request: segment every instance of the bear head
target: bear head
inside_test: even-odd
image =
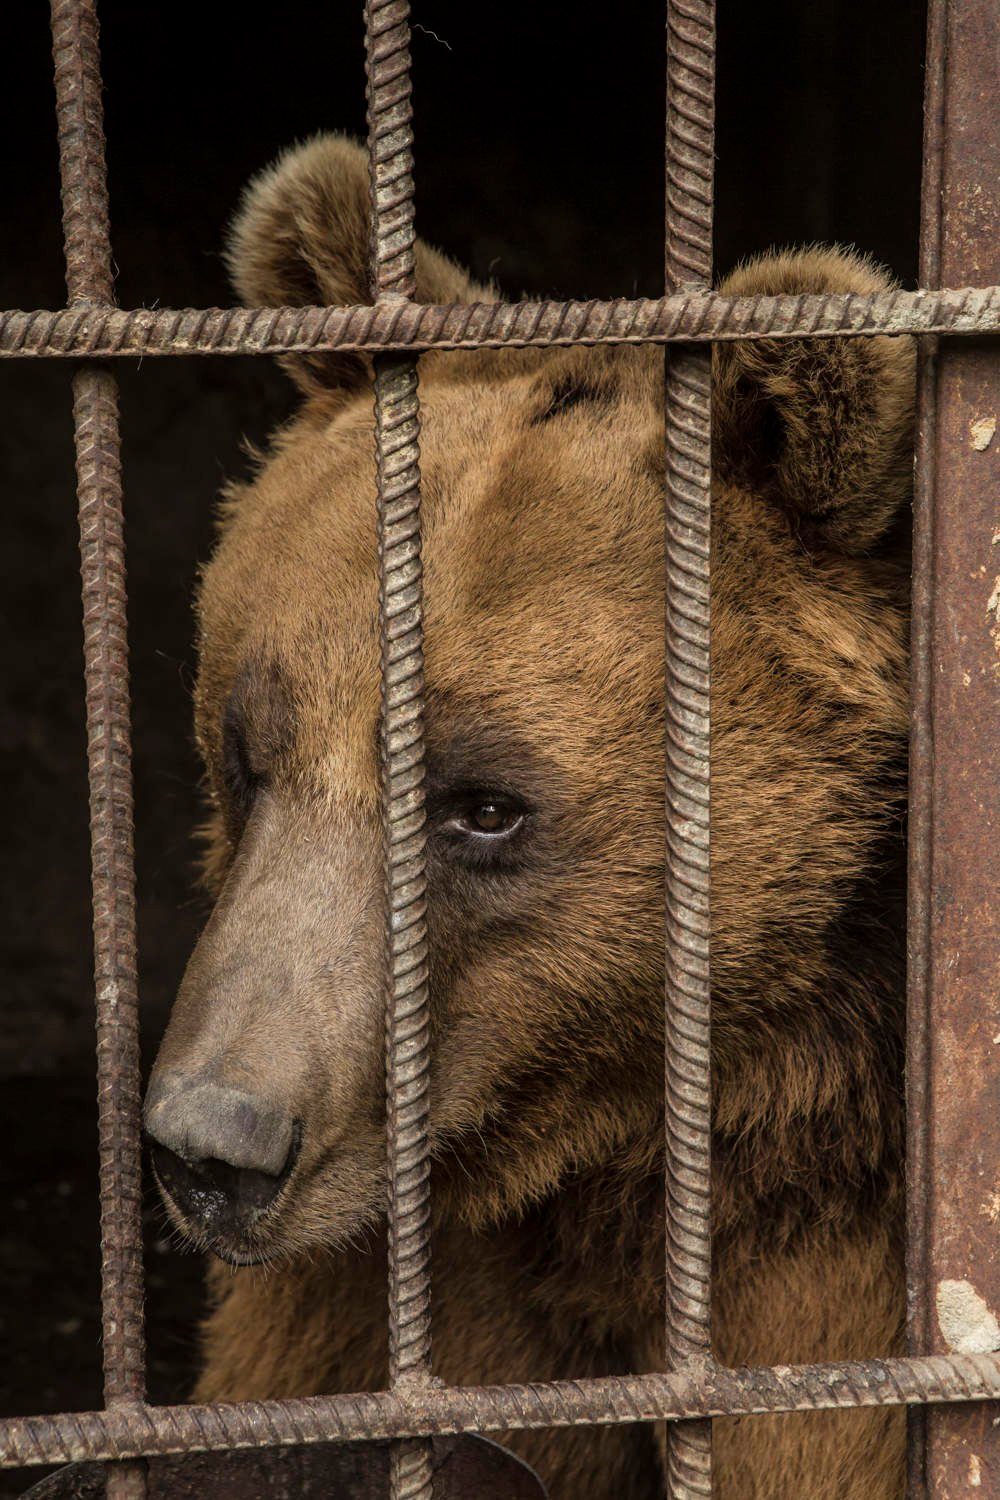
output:
[[[662,1164],[664,820],[664,351],[652,347],[435,353],[419,360],[425,610],[427,843],[432,1042],[431,1133],[437,1205],[476,1224],[495,1222],[592,1167],[654,1174]],[[371,366],[363,356],[320,353],[285,358],[305,400],[248,481],[227,491],[217,548],[201,579],[197,734],[212,802],[207,867],[216,905],[186,972],[152,1078],[145,1114],[168,1207],[183,1231],[234,1264],[271,1259],[346,1241],[384,1211],[384,907],[380,816],[378,578]],[[884,1150],[872,1064],[897,1047],[898,947],[882,891],[901,854],[906,718],[906,582],[903,516],[909,488],[913,348],[906,338],[720,344],[715,351],[712,690],[712,956],[716,1127],[721,1139],[752,1141],[754,1129],[803,1137],[810,1109],[834,1132],[845,1120],[862,1175]],[[345,138],[323,137],[291,151],[248,188],[229,246],[233,280],[248,305],[358,304],[367,300],[368,197],[365,154]],[[881,290],[885,278],[857,255],[819,249],[771,256],[738,270],[722,287],[731,294]],[[418,301],[489,300],[448,258],[417,243]]]

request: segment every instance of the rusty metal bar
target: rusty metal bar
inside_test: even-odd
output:
[[[710,975],[709,872],[711,347],[682,346],[667,352],[665,397],[666,665],[665,1191],[666,1212],[666,1352],[668,1369],[710,1361],[711,1219]],[[668,0],[666,11],[667,60],[665,274],[666,292],[708,293],[711,281],[714,168],[715,0]],[[668,1426],[666,1454],[666,1500],[695,1500],[712,1494],[712,1429],[709,1420]]]
[[[995,345],[942,343],[923,352],[918,413],[913,621],[913,727],[911,749],[911,853],[909,919],[909,1287],[910,1349],[970,1352],[1000,1348],[1000,1271],[995,1250],[1000,1211],[1000,904],[989,866],[1000,831],[1000,446],[995,437],[1000,416],[1000,349]],[[954,278],[993,280],[1000,276],[1000,118],[1000,14],[992,0],[932,0],[929,18],[920,281],[932,287]],[[1000,1438],[996,1411],[931,1413],[911,1425],[910,1487],[912,1499],[949,1500],[974,1488],[986,1500],[1000,1500]]]
[[[104,1394],[109,1410],[144,1398],[144,1364],[138,1026],[129,698],[122,501],[116,381],[108,371],[88,367],[73,377],[74,415],[80,532],[90,801],[98,1076]],[[68,298],[72,308],[83,309],[112,303],[112,282],[97,20],[94,0],[52,0],[51,15]],[[145,1494],[144,1466],[128,1465],[109,1469],[106,1489],[111,1500],[132,1500]]]
[[[907,1247],[907,1350],[913,1355],[930,1347],[925,1290],[929,1285],[926,1237],[928,1110],[927,1090],[931,843],[931,774],[932,752],[930,709],[933,675],[931,629],[933,552],[934,540],[931,523],[934,487],[933,436],[936,430],[935,338],[929,337],[918,344],[912,558],[910,717],[908,819],[906,1091],[907,1145],[906,1174]],[[945,5],[929,0],[926,42],[919,263],[919,283],[924,288],[940,286],[940,203],[944,73]],[[907,1412],[907,1496],[912,1500],[925,1496],[926,1407]]]
[[[724,342],[753,339],[856,337],[878,333],[972,335],[1000,333],[1000,285],[912,291],[897,290],[870,295],[832,293],[739,298],[714,294],[680,293],[657,299],[423,305],[403,302],[325,308],[131,309],[83,307],[60,310],[0,310],[0,358],[125,357],[339,351],[369,353],[514,347],[566,347],[574,345]]]
[[[387,986],[385,1059],[387,1103],[389,1379],[393,1391],[425,1387],[431,1376],[429,1090],[429,1025],[423,727],[424,683],[418,392],[416,358],[383,353],[374,359],[381,627],[383,820],[385,833]],[[409,0],[365,0],[365,26],[371,218],[370,282],[375,309],[394,313],[415,294],[414,213]],[[391,1500],[432,1500],[432,1450],[426,1438],[394,1444],[390,1456]]]
[[[724,1416],[864,1407],[1000,1400],[1000,1355],[991,1354],[752,1369],[688,1368],[664,1374],[469,1388],[406,1384],[389,1391],[233,1404],[153,1407],[139,1404],[100,1411],[0,1420],[0,1468],[164,1454],[323,1442],[402,1438],[407,1436],[686,1420]]]
[[[919,347],[914,491],[910,706],[911,710],[909,820],[907,1093],[909,1107],[907,1185],[911,1221],[908,1251],[908,1324],[912,1351],[930,1344],[923,1289],[926,1279],[922,1205],[926,1196],[926,1165],[927,1107],[925,1095],[928,1015],[927,992],[929,955],[932,739],[931,735],[933,566],[934,438],[936,430],[936,339],[927,338]],[[944,58],[945,6],[937,0],[930,0],[925,61],[924,137],[919,280],[932,287],[940,278],[940,212]]]

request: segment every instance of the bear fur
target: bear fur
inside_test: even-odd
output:
[[[434,1372],[452,1384],[654,1371],[663,1357],[663,350],[599,348],[430,354],[420,359],[432,1023]],[[902,1351],[902,927],[907,711],[907,548],[914,353],[907,337],[717,345],[714,358],[712,849],[714,1352],[723,1363],[761,1365],[890,1355]],[[261,1267],[214,1264],[198,1400],[230,1400],[382,1388],[386,1379],[378,704],[378,629],[371,370],[363,356],[288,356],[305,403],[246,482],[228,490],[217,549],[201,581],[197,729],[212,805],[208,875],[219,900],[183,982],[157,1070],[214,1066],[279,1098],[304,1122],[298,1165],[253,1242]],[[249,187],[229,245],[233,280],[247,305],[366,302],[367,182],[364,154],[346,139],[325,136],[293,150]],[[902,1500],[905,1421],[898,1411],[864,1410],[715,1421],[716,1494],[727,1500]],[[507,1435],[560,1500],[649,1500],[663,1493],[661,1432],[627,1426]],[[884,275],[853,253],[821,248],[772,255],[738,269],[721,287],[731,294],[882,290]],[[524,824],[499,855],[481,856],[451,834],[455,806],[482,789],[519,798]],[[417,298],[426,302],[490,299],[442,254],[417,245]]]

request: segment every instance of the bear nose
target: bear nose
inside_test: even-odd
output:
[[[144,1117],[146,1131],[159,1146],[164,1147],[189,1164],[211,1159],[229,1167],[277,1177],[285,1167],[293,1142],[294,1120],[289,1112],[246,1090],[224,1085],[203,1076],[166,1075],[154,1079],[146,1098]]]
[[[243,1089],[222,1085],[204,1077],[167,1076],[154,1079],[145,1104],[145,1127],[151,1142],[153,1164],[161,1186],[183,1215],[208,1232],[228,1234],[247,1229],[268,1208],[290,1176],[298,1154],[300,1135],[298,1124],[288,1112]]]
[[[159,1184],[186,1219],[214,1238],[218,1236],[227,1241],[246,1233],[271,1204],[290,1175],[293,1161],[278,1175],[237,1168],[217,1159],[207,1158],[197,1162],[188,1162],[164,1146],[152,1145],[152,1159]]]

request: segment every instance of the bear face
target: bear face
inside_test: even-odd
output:
[[[661,1170],[663,994],[663,354],[653,348],[435,354],[420,359],[432,1080],[431,1134],[438,1211],[492,1225],[594,1166],[643,1179]],[[906,578],[897,520],[907,495],[914,353],[908,339],[722,345],[715,354],[712,682],[713,1047],[719,1230],[746,1218],[748,1201],[814,1202],[885,1191],[898,1145],[899,956],[886,893],[901,856],[906,722]],[[370,369],[359,356],[317,355],[287,361],[307,400],[249,483],[229,490],[217,550],[201,581],[197,730],[213,804],[208,865],[218,902],[189,965],[155,1069],[145,1112],[170,1213],[198,1243],[239,1264],[345,1243],[384,1210],[383,919],[378,744],[378,593]],[[363,153],[334,137],[293,151],[249,190],[231,245],[235,282],[249,304],[364,302],[367,181]],[[725,291],[878,290],[885,282],[856,256],[818,250],[773,257],[735,273]],[[487,297],[437,252],[418,246],[418,299],[475,301]]]

